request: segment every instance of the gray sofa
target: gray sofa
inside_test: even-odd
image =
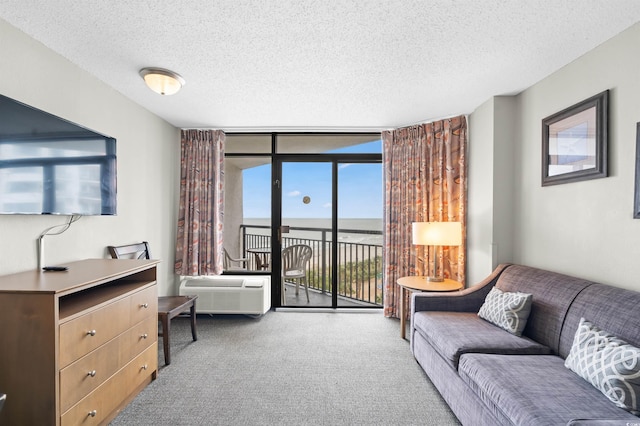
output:
[[[640,293],[525,266],[501,264],[489,277],[477,285],[456,293],[413,293],[411,301],[410,345],[413,355],[463,425],[556,425],[601,424],[640,425],[640,418],[618,407],[593,385],[563,365],[570,351],[580,320],[585,318],[636,347],[640,347]],[[505,292],[522,292],[532,294],[531,310],[521,337],[514,335],[477,316],[478,311],[493,286]]]

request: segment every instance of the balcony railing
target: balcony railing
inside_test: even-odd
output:
[[[349,238],[362,236],[364,240],[369,236],[374,240],[381,240],[382,231],[350,229],[338,229],[338,237],[346,236],[345,241],[338,241],[337,250],[338,296],[357,302],[362,302],[367,305],[382,306],[383,302],[382,267],[382,242],[350,242]],[[331,228],[292,227],[289,234],[283,234],[283,247],[295,244],[307,244],[313,249],[313,255],[307,267],[307,283],[309,288],[325,294],[331,294],[331,285],[332,259]],[[249,249],[270,247],[270,227],[257,225],[241,225],[242,241],[242,249],[245,257],[249,259],[249,269],[259,270],[260,263],[264,262],[261,254],[251,253]]]

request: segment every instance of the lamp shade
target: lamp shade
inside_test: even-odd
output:
[[[414,245],[449,246],[458,246],[462,244],[462,228],[460,222],[414,222],[412,225],[412,241]]]
[[[185,83],[185,80],[177,73],[161,68],[144,68],[139,71],[140,75],[151,90],[162,95],[171,95],[177,93]]]

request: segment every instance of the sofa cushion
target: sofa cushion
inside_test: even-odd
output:
[[[547,354],[551,353],[549,348],[527,338],[516,336],[480,318],[475,313],[447,312],[425,312],[416,312],[413,317],[413,326],[439,353],[453,368],[457,369],[460,355],[466,353],[517,354]]]
[[[531,309],[532,295],[520,292],[505,292],[495,287],[491,289],[479,311],[478,316],[517,336],[521,336]]]
[[[588,281],[552,272],[520,265],[512,265],[503,272],[497,282],[496,287],[507,292],[523,292],[533,295],[531,311],[522,335],[551,348],[554,354],[558,353],[560,342],[560,335],[567,311],[578,294],[593,283]],[[576,330],[573,327],[571,338]]]
[[[575,335],[574,344],[565,362],[565,366],[593,385],[618,406],[635,414],[639,414],[640,404],[640,349],[633,346],[611,334],[599,328],[582,317]]]
[[[562,332],[559,355],[565,359],[571,349],[577,328],[581,318],[586,318],[592,323],[636,347],[640,347],[640,317],[637,313],[640,305],[640,292],[615,287],[601,284],[593,284],[581,292],[572,303],[562,328]]]
[[[637,422],[638,418],[616,406],[591,385],[566,368],[562,358],[551,355],[519,355],[465,354],[460,357],[459,374],[463,381],[472,388],[491,410],[510,419],[513,424],[537,426],[566,424],[573,419],[584,419],[631,420]]]

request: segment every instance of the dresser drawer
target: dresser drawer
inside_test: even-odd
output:
[[[157,318],[149,316],[147,319],[135,325],[125,332],[60,371],[60,391],[61,411],[64,412],[110,377],[116,372],[157,340]]]
[[[131,321],[131,296],[128,296],[60,325],[59,333],[60,345],[60,368],[64,367],[105,343],[129,328]]]
[[[103,421],[127,399],[128,393],[132,392],[146,381],[150,381],[155,375],[157,368],[157,344],[155,341],[152,345],[123,368],[62,415],[61,420],[61,426],[74,425],[98,425]]]
[[[157,317],[157,307],[158,303],[157,290],[156,284],[131,295],[131,325],[139,322],[150,316]]]
[[[121,356],[125,359],[129,360],[135,357],[149,346],[158,341],[158,322],[157,315],[149,316],[144,320],[133,326],[127,334],[123,336],[123,343],[121,351]]]

